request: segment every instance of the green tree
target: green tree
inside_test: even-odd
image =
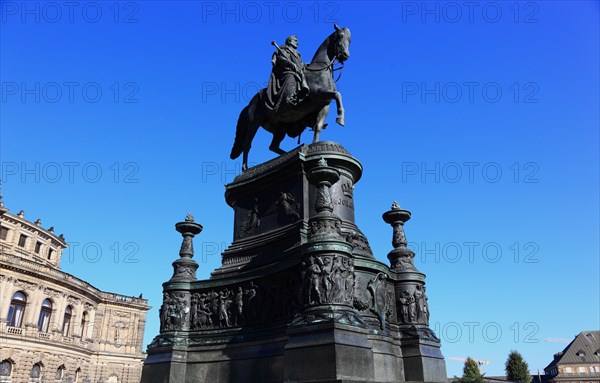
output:
[[[529,372],[529,368],[527,362],[525,362],[522,356],[518,351],[512,350],[509,354],[507,360],[505,364],[505,368],[507,380],[512,381],[526,383],[531,383],[532,378]]]
[[[455,376],[456,382],[461,383],[485,383],[484,375],[480,371],[478,363],[474,360],[472,358],[468,357],[465,362],[463,370],[463,375],[460,379]]]

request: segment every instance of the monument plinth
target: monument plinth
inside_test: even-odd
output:
[[[391,267],[374,257],[365,235],[354,222],[354,188],[363,173],[361,163],[339,144],[331,142],[319,142],[304,146],[246,171],[226,186],[225,199],[234,210],[233,241],[222,255],[222,266],[212,272],[209,280],[196,280],[191,240],[202,228],[190,218],[176,226],[184,238],[173,278],[163,284],[164,300],[160,312],[161,332],[148,347],[148,356],[143,369],[142,383],[251,382],[400,382],[405,381],[446,382],[446,373],[439,340],[429,328],[429,309],[425,287],[425,275],[414,267],[414,253],[407,248],[403,226],[411,214],[395,204],[383,217],[393,228],[393,249],[388,256]]]
[[[318,142],[311,145],[304,145],[279,157],[250,169],[238,177],[226,187],[225,199],[234,210],[234,236],[232,244],[223,254],[223,265],[212,273],[213,278],[219,278],[232,273],[246,273],[257,268],[278,262],[306,242],[309,229],[309,220],[317,215],[316,199],[319,195],[318,186],[310,181],[308,171],[317,165],[322,157],[338,175],[339,179],[331,184],[329,193],[334,214],[339,218],[342,236],[353,245],[352,253],[357,257],[373,259],[372,252],[365,236],[355,223],[354,210],[354,186],[362,176],[362,165],[340,145],[332,142]]]

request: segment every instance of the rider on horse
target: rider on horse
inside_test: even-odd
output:
[[[231,160],[243,154],[242,169],[246,170],[248,166],[248,155],[254,137],[261,126],[274,136],[268,149],[280,155],[286,152],[279,147],[285,136],[299,137],[303,130],[310,127],[314,132],[313,142],[318,141],[321,132],[327,124],[324,119],[328,116],[330,101],[335,100],[337,111],[336,123],[344,127],[344,111],[341,94],[336,88],[333,74],[335,61],[343,64],[350,56],[349,48],[351,37],[349,28],[341,28],[334,24],[335,32],[328,36],[319,47],[308,66],[303,63],[300,55],[296,50],[298,41],[295,36],[288,37],[283,48],[276,45],[277,50],[273,56],[273,67],[268,87],[259,91],[241,112],[238,118],[234,143],[230,155]]]
[[[284,47],[279,47],[273,42],[277,49],[272,58],[272,71],[266,93],[265,103],[268,110],[274,114],[285,110],[291,106],[295,106],[303,100],[309,95],[309,88],[306,81],[304,71],[306,66],[302,61],[300,54],[296,49],[298,45],[298,40],[296,36],[289,36],[286,40]]]

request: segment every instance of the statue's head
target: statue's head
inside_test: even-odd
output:
[[[347,60],[350,56],[349,46],[351,41],[351,36],[349,28],[341,28],[334,23],[335,33],[334,31],[335,41],[335,55],[339,62],[343,62]]]
[[[294,35],[293,35],[286,38],[286,45],[293,46],[291,47],[297,48],[298,46],[298,40],[296,36]]]

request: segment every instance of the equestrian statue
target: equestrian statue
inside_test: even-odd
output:
[[[344,127],[344,111],[341,95],[336,89],[333,73],[335,60],[342,65],[350,57],[349,48],[351,40],[350,29],[341,28],[334,24],[335,31],[320,45],[309,64],[304,64],[297,49],[298,41],[296,36],[288,37],[284,46],[279,46],[273,41],[276,50],[272,58],[272,71],[267,88],[261,90],[253,97],[248,105],[242,110],[238,119],[234,144],[230,156],[231,160],[237,158],[243,153],[242,171],[246,171],[248,167],[248,154],[257,131],[260,126],[274,135],[269,149],[278,154],[286,153],[279,147],[286,135],[293,138],[298,136],[308,127],[314,131],[313,142],[319,141],[320,132],[328,125],[324,122],[328,112],[331,101],[335,100],[337,108],[336,122]]]

